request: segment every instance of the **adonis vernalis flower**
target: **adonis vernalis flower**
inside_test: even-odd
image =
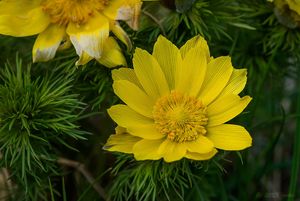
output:
[[[275,8],[275,13],[280,23],[281,23],[290,28],[295,28],[300,26],[300,0],[271,0],[271,2],[274,2],[276,9]]]
[[[108,66],[121,65],[125,65],[125,60],[117,43],[112,37],[109,37],[109,31],[112,31],[123,42],[130,46],[130,41],[124,30],[119,25],[117,20],[125,20],[132,28],[137,29],[137,20],[141,6],[141,0],[0,0],[0,34],[9,35],[17,37],[29,36],[39,34],[35,42],[33,49],[33,61],[46,61],[53,58],[57,50],[69,46],[71,41],[80,57],[76,64],[85,64],[93,58],[95,58],[101,63]]]
[[[299,15],[300,15],[300,0],[275,0],[273,1],[277,4],[283,5],[287,5],[291,10],[295,12]]]
[[[252,138],[244,127],[226,123],[244,110],[251,100],[249,96],[240,97],[238,94],[242,91],[246,83],[246,69],[233,69],[230,57],[226,56],[215,58],[210,57],[209,49],[205,40],[199,36],[194,37],[179,49],[164,37],[160,36],[154,46],[153,55],[141,49],[136,49],[133,59],[133,69],[123,68],[112,71],[114,81],[113,85],[114,91],[125,104],[113,105],[107,112],[118,125],[116,134],[110,136],[103,149],[127,153],[133,153],[136,160],[156,160],[162,158],[167,162],[179,160],[184,157],[195,160],[207,160],[214,156],[218,149],[229,150],[241,150],[251,146]]]

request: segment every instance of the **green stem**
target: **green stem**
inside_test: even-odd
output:
[[[297,187],[298,176],[299,172],[300,160],[300,117],[297,118],[297,123],[296,134],[294,139],[293,154],[291,172],[291,177],[289,186],[288,201],[294,201],[295,199],[295,194]],[[297,107],[297,114],[300,114],[300,69],[298,65],[298,81],[297,79],[298,84],[298,88]]]

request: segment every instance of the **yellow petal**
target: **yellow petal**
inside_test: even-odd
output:
[[[185,156],[186,158],[194,160],[207,160],[212,158],[217,152],[216,148],[215,150],[214,148],[211,152],[203,154],[191,152],[188,151]]]
[[[84,52],[85,52],[90,56],[97,59],[101,57],[103,49],[104,44],[109,35],[109,24],[108,19],[104,16],[98,13],[95,13],[93,17],[91,17],[87,23],[81,25],[70,22],[67,28],[67,32],[70,37],[70,39],[76,50],[77,54],[81,57],[83,53]]]
[[[136,75],[133,69],[129,68],[118,68],[120,69],[116,69],[112,71],[112,77],[114,81],[119,80],[127,80],[133,83],[139,87],[143,90],[143,88],[138,79],[136,76]]]
[[[76,61],[75,65],[77,66],[81,65],[85,65],[86,64],[92,60],[93,60],[93,57],[92,57],[84,51],[82,51],[81,55],[77,61]]]
[[[234,69],[228,82],[227,85],[222,91],[219,96],[220,97],[225,96],[229,94],[239,94],[244,88],[246,84],[247,80],[247,69]]]
[[[141,140],[134,145],[133,150],[134,156],[136,160],[157,160],[161,158],[162,157],[157,151],[160,145],[163,141],[163,139],[155,140],[148,140],[142,139],[144,140]]]
[[[120,18],[124,17],[123,21],[124,19],[126,22],[132,29],[137,31],[139,26],[139,19],[141,11],[142,3],[140,0],[129,0],[128,2],[132,1],[131,2],[126,8],[122,8],[121,12],[123,13],[127,13],[126,15],[122,14]]]
[[[122,41],[127,47],[128,50],[130,51],[132,48],[132,44],[130,39],[127,34],[122,28],[117,21],[111,21],[110,24],[110,30],[114,33],[116,37]]]
[[[215,147],[219,149],[228,150],[241,150],[251,146],[252,142],[252,138],[244,127],[238,125],[226,124],[225,124],[213,127],[208,127],[207,130],[207,137],[213,142]]]
[[[34,35],[40,33],[46,29],[50,23],[50,21],[49,16],[44,13],[41,7],[39,7],[29,11],[29,12],[21,16],[13,15],[1,15],[0,13],[0,34],[13,36],[18,37]]]
[[[188,52],[183,60],[183,64],[179,67],[177,72],[176,79],[175,88],[183,93],[187,93],[192,96],[197,96],[197,95],[200,90],[206,74],[207,68],[207,61],[205,53],[201,48],[195,47],[197,48],[193,48]]]
[[[133,64],[135,72],[146,93],[151,97],[155,99],[159,98],[160,97],[169,93],[169,87],[163,72],[156,60],[153,56],[146,51],[138,48],[135,51],[133,58]]]
[[[215,59],[208,63],[207,70],[202,87],[199,94],[199,99],[206,105],[210,104],[221,92],[227,84],[231,76],[233,69],[231,62],[231,58],[227,56],[228,57],[219,57]]]
[[[136,112],[127,106],[125,105],[118,104],[113,106],[109,109],[108,108],[108,113],[113,120],[120,126],[127,128],[128,127],[137,126],[141,126],[150,124],[154,124],[153,120],[142,115]]]
[[[126,0],[110,0],[108,7],[107,5],[106,7],[102,12],[103,14],[113,20],[118,20],[118,16],[122,14],[121,12],[119,15],[120,9],[121,8],[126,6]]]
[[[139,0],[111,0],[108,5],[103,12],[103,14],[113,20],[122,20],[126,21],[129,26],[135,30],[137,30],[138,26],[138,21],[142,4],[143,3]]]
[[[104,146],[103,147],[104,150],[121,152],[124,153],[133,153],[133,147],[137,142],[141,140],[141,138],[137,137],[131,135],[126,133],[122,133],[122,134],[111,135]]]
[[[290,9],[298,13],[299,16],[300,14],[300,3],[298,2],[294,2],[298,0],[286,0],[286,2],[287,2]]]
[[[37,38],[33,47],[33,53],[32,51],[33,58],[33,62],[42,61],[47,61],[53,58],[54,58],[55,54],[61,43],[61,42],[65,36],[65,28],[57,25],[51,24],[46,30],[39,34]]]
[[[214,144],[207,138],[204,136],[200,135],[195,141],[185,142],[187,149],[189,152],[193,152],[203,154],[211,152],[214,148]]]
[[[210,55],[209,48],[205,39],[199,35],[198,35],[188,40],[180,49],[180,51],[183,59],[186,55],[191,49],[196,47],[203,50],[205,53],[208,62],[210,59]]]
[[[122,66],[126,66],[127,64],[121,49],[118,44],[114,39],[113,37],[109,37],[105,42],[104,45],[103,52],[101,56],[97,61],[103,65],[110,68],[122,65]]]
[[[208,106],[207,110],[208,120],[208,125],[209,127],[219,125],[225,123],[233,118],[242,112],[250,102],[252,98],[248,96],[241,98],[237,95],[232,94],[219,98]]]
[[[174,89],[175,85],[175,72],[177,71],[178,67],[182,65],[182,61],[181,57],[180,52],[177,47],[164,37],[160,35],[157,40],[157,41],[154,46],[153,52],[153,56],[155,57],[161,68],[164,73],[165,76],[169,86],[170,90]]]
[[[58,51],[66,50],[67,49],[71,47],[72,45],[72,44],[69,37],[68,37],[64,38],[64,39],[60,45],[58,49]]]
[[[167,139],[160,145],[158,152],[163,156],[165,162],[172,162],[177,161],[183,158],[186,153],[187,149],[186,145],[183,143],[179,143],[173,142]]]
[[[16,15],[21,16],[27,13],[33,9],[39,6],[40,6],[41,0],[4,0],[0,1],[0,15]]]
[[[116,135],[123,134],[123,133],[127,133],[127,129],[123,127],[119,126],[118,125],[115,129],[115,131]]]
[[[114,82],[113,86],[115,94],[119,96],[121,99],[123,101],[131,108],[137,112],[147,117],[152,118],[152,112],[154,104],[154,101],[147,95],[139,87],[132,83],[126,80],[119,80]]]
[[[162,134],[158,132],[158,131],[155,127],[154,122],[153,124],[135,125],[130,126],[126,127],[128,132],[129,133],[135,136],[140,137],[144,139],[154,140],[155,139],[160,139],[165,137],[166,136]]]

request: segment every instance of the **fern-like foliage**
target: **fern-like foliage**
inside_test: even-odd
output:
[[[187,193],[187,189],[194,189],[198,193],[204,191],[200,194],[204,201],[209,199],[213,194],[209,185],[206,179],[211,177],[207,174],[215,173],[215,174],[219,173],[223,170],[221,165],[219,164],[224,154],[221,154],[210,161],[201,162],[184,159],[183,160],[171,163],[167,163],[162,160],[154,161],[136,161],[129,155],[119,155],[112,171],[112,174],[117,177],[114,179],[111,187],[109,193],[111,200],[120,201],[126,200],[149,201],[155,201],[158,199],[164,201],[193,201],[192,192]]]
[[[139,44],[145,45],[145,41],[138,41],[145,35],[149,36],[148,38],[148,42],[154,41],[157,37],[160,34],[164,35],[173,41],[176,45],[182,45],[186,39],[199,34],[205,37],[208,41],[224,38],[227,40],[232,40],[232,36],[228,33],[230,29],[236,28],[249,29],[254,30],[255,28],[247,24],[236,1],[232,0],[225,1],[219,0],[195,0],[179,1],[161,0],[161,2],[157,2],[145,3],[143,10],[143,17],[141,27],[136,36],[136,42]]]
[[[78,95],[71,93],[73,80],[72,76],[59,71],[60,68],[55,68],[50,72],[35,78],[31,76],[30,66],[25,67],[20,59],[17,59],[16,65],[7,64],[1,69],[0,76],[0,151],[2,155],[0,166],[9,168],[11,172],[13,182],[17,183],[25,191],[35,183],[42,185],[41,181],[45,179],[45,174],[49,176],[57,173],[56,160],[56,156],[59,151],[58,147],[62,145],[72,148],[69,143],[70,139],[81,140],[85,139],[86,132],[80,130],[76,122],[80,113],[85,105],[78,99]],[[35,192],[30,190],[29,192]]]

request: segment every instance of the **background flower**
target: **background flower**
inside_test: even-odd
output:
[[[242,98],[238,96],[246,84],[246,69],[236,70],[232,66],[230,57],[211,58],[206,40],[199,36],[194,37],[179,49],[164,37],[160,36],[154,46],[153,55],[141,49],[136,49],[133,60],[134,69],[127,69],[123,68],[113,71],[114,82],[113,87],[115,92],[126,105],[121,104],[113,106],[108,110],[109,115],[120,126],[126,129],[121,132],[111,136],[104,148],[108,150],[129,153],[133,153],[137,160],[156,160],[162,158],[167,162],[179,160],[184,157],[195,160],[203,160],[210,159],[217,152],[215,148],[226,150],[240,150],[251,146],[251,138],[248,132],[240,125],[224,124],[241,113],[251,100],[248,95]]]
[[[284,25],[290,28],[295,28],[299,26],[300,24],[300,2],[296,0],[276,0],[270,2],[274,2],[275,6],[275,14],[279,22]]]
[[[142,2],[139,0],[86,0],[82,1],[66,0],[4,0],[0,2],[0,34],[9,35],[18,37],[29,36],[39,34],[35,42],[32,52],[34,62],[39,61],[47,61],[55,56],[56,51],[60,48],[68,47],[71,42],[74,46],[79,57],[76,65],[82,65],[94,58],[103,64],[109,67],[127,64],[117,43],[109,35],[110,30],[122,41],[129,47],[131,46],[130,41],[124,30],[120,26],[116,20],[123,20],[127,22],[130,27],[137,29],[137,22]]]

